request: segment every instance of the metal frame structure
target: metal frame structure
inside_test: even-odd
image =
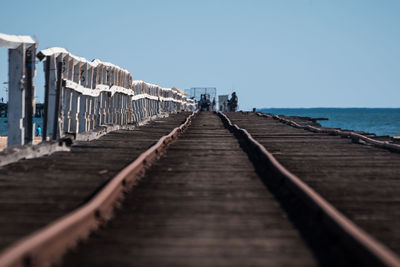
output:
[[[187,90],[186,91],[188,95],[187,96],[188,98],[192,98],[193,97],[198,101],[200,100],[201,94],[209,94],[210,96],[210,100],[211,102],[214,97],[217,98],[216,92],[216,88],[214,87],[194,87]]]

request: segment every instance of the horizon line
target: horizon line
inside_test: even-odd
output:
[[[346,107],[332,107],[326,106],[328,107],[323,107],[319,106],[321,107],[269,107],[255,108],[258,109],[319,109],[327,109],[331,108],[342,109],[346,109],[350,108],[357,109],[400,109],[400,107],[378,107],[380,106],[374,107],[350,107],[352,106]]]

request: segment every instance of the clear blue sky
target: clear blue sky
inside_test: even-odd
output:
[[[1,2],[0,33],[35,35],[39,38],[39,49],[55,46],[65,47],[74,54],[91,59],[97,58],[111,62],[129,70],[134,78],[158,84],[164,87],[177,87],[182,89],[201,86],[216,86],[219,94],[230,93],[233,89],[238,93],[240,107],[244,109],[267,107],[400,107],[400,1],[391,0],[379,1],[360,0],[326,1],[299,0],[287,1],[125,1],[83,1],[15,1],[5,0]],[[7,78],[6,50],[1,48],[0,59],[0,83]],[[42,63],[36,81],[39,100],[43,97],[43,80]]]

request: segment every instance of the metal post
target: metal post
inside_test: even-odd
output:
[[[46,140],[47,135],[48,117],[49,98],[50,82],[50,67],[51,61],[50,63],[51,57],[47,55],[46,60],[45,80],[45,97],[44,110],[43,123],[43,127],[42,140]]]
[[[35,45],[34,45],[26,49],[25,63],[26,79],[25,107],[25,117],[26,121],[25,126],[26,128],[25,143],[29,143],[33,141],[33,115],[35,107],[34,98],[34,88],[33,81],[35,66]]]
[[[59,114],[60,106],[59,108],[60,103],[60,99],[62,84],[62,62],[57,62],[57,81],[56,94],[55,113],[53,125],[53,134],[52,139],[55,140],[57,139],[58,128],[59,118]],[[61,132],[60,135],[61,137]]]

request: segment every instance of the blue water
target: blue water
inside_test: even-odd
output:
[[[260,109],[260,111],[280,115],[296,116],[319,117],[328,118],[328,121],[318,121],[322,126],[327,127],[347,129],[367,132],[370,133],[374,133],[378,135],[400,136],[400,108],[270,108],[266,109]]]
[[[6,136],[8,133],[7,126],[8,118],[0,117],[0,136]],[[33,118],[33,120],[36,126],[36,128],[39,124],[43,130],[43,118]],[[35,131],[36,133],[36,130]]]
[[[328,118],[328,121],[319,121],[320,124],[325,127],[339,128],[362,131],[379,135],[400,136],[400,108],[270,108],[266,109],[260,109],[260,111],[280,115],[296,116],[319,117]],[[0,135],[7,135],[7,118],[0,117]],[[37,127],[38,123],[43,128],[43,118],[34,118]]]

